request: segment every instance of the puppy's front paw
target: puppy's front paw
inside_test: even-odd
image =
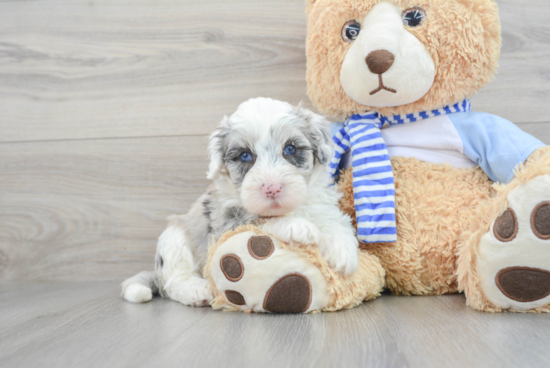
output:
[[[333,269],[346,275],[350,275],[356,272],[358,268],[358,242],[356,238],[344,236],[340,237],[332,236],[328,236],[322,238],[319,244],[320,251],[326,261]]]
[[[287,229],[289,233],[288,234],[288,240],[296,243],[309,245],[310,244],[318,244],[320,239],[320,231],[318,227],[309,221],[299,218],[297,218],[290,222]]]
[[[290,244],[294,243],[310,245],[311,244],[318,244],[320,237],[320,231],[318,227],[306,219],[293,217],[284,217],[271,220],[267,222],[262,226],[262,230],[273,235],[282,241]]]

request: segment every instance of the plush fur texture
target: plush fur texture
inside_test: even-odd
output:
[[[491,200],[487,201],[477,208],[476,214],[472,217],[468,228],[462,235],[458,250],[458,266],[457,273],[459,284],[459,290],[464,292],[467,298],[467,304],[476,309],[489,312],[501,312],[502,308],[495,305],[487,299],[481,286],[481,282],[476,265],[480,250],[480,245],[482,237],[489,233],[490,229],[496,218],[508,208],[509,204],[507,198],[511,191],[543,175],[550,175],[550,146],[538,150],[519,168],[513,181],[508,185],[495,185],[496,196]],[[531,310],[517,310],[513,308],[507,310],[515,312],[550,312],[550,303]],[[522,247],[528,247],[530,244],[521,244]]]
[[[497,3],[493,0],[398,0],[392,2],[404,9],[415,6],[419,6],[425,9],[428,15],[422,27],[406,29],[422,42],[432,57],[435,65],[435,79],[431,88],[422,98],[409,104],[392,107],[375,107],[362,105],[350,98],[345,92],[340,81],[340,70],[345,57],[352,45],[343,41],[341,34],[342,27],[348,20],[355,19],[361,21],[369,11],[382,0],[309,0],[307,9],[308,23],[308,33],[306,46],[308,94],[313,102],[320,111],[332,118],[341,120],[353,114],[371,110],[378,111],[385,115],[410,113],[439,108],[462,100],[472,96],[493,78],[497,69],[501,42]],[[391,86],[397,90],[400,86]]]
[[[443,107],[471,97],[495,76],[501,43],[497,3],[492,0],[308,0],[307,72],[308,94],[318,109],[333,118],[341,121],[353,114],[376,111],[384,115],[413,113]],[[385,271],[385,286],[397,294],[412,295],[432,295],[464,291],[468,305],[478,310],[497,312],[504,310],[527,312],[549,312],[550,297],[526,303],[506,299],[496,287],[496,279],[491,268],[501,264],[550,270],[550,256],[545,247],[550,241],[537,238],[530,229],[528,216],[534,210],[528,206],[550,200],[545,183],[550,180],[550,148],[546,147],[535,152],[517,172],[515,179],[507,185],[493,183],[481,169],[460,169],[445,165],[426,163],[411,158],[393,157],[392,164],[396,185],[396,207],[398,242],[361,245],[361,250],[377,257]],[[359,40],[367,65],[371,44],[378,37],[388,37],[388,49],[396,42],[411,45],[408,35],[402,36],[395,22],[395,5],[403,10],[415,7],[423,8],[427,15],[421,27],[403,29],[421,42],[433,60],[436,77],[427,93],[413,102],[394,106],[392,93],[384,90],[384,103],[375,106],[355,101],[369,98],[366,94],[349,96],[342,84],[354,85],[349,70],[342,75],[344,61]],[[495,221],[511,204],[512,197],[519,216],[521,243],[519,238],[500,248],[492,232]],[[342,39],[342,27],[350,20],[366,23],[365,28],[377,26],[368,15],[375,7],[382,17],[392,17],[396,29],[381,33],[371,32],[360,35],[352,43]],[[340,201],[341,209],[355,220],[351,169],[341,173],[339,188],[343,195]],[[353,67],[357,69],[357,77],[368,81],[372,76],[360,59]],[[387,86],[399,90],[399,79],[391,85]],[[396,64],[401,53],[393,51]]]
[[[347,95],[360,104],[379,107],[404,105],[414,102],[423,97],[433,84],[435,76],[435,64],[431,55],[422,42],[407,30],[403,25],[402,9],[395,4],[388,2],[380,2],[364,18],[360,19],[361,29],[358,36],[354,39],[350,48],[347,52],[340,71],[340,81]],[[346,39],[351,40],[346,34]]]
[[[391,159],[396,183],[396,210],[398,237],[397,243],[381,244],[361,244],[361,248],[377,256],[386,271],[386,285],[394,294],[413,295],[427,295],[451,293],[457,292],[458,286],[456,275],[456,251],[461,233],[469,227],[473,209],[489,201],[494,195],[492,183],[480,169],[459,169],[451,166],[426,163],[413,158],[398,157]],[[343,173],[339,185],[340,190],[345,194],[341,200],[341,208],[355,220],[354,212],[352,181],[352,172],[350,168]]]
[[[380,295],[384,285],[384,270],[376,256],[368,252],[358,252],[359,262],[358,270],[354,274],[346,276],[336,271],[328,265],[318,248],[314,245],[295,247],[283,242],[280,247],[293,251],[296,257],[304,258],[319,269],[326,281],[329,295],[329,303],[322,311],[335,311],[356,306],[366,300],[374,299]],[[242,310],[227,301],[223,294],[216,289],[212,274],[211,268],[217,266],[211,261],[218,247],[234,236],[250,230],[258,235],[271,235],[252,225],[240,227],[223,235],[216,244],[210,247],[208,258],[204,271],[204,275],[210,282],[211,290],[215,297],[211,305],[215,309],[222,309],[228,311],[237,311]],[[251,312],[251,309],[243,309],[247,312]]]
[[[508,208],[507,196],[514,189],[542,175],[550,175],[550,146],[538,150],[519,168],[515,178],[509,185],[495,184],[479,169],[460,169],[445,165],[431,164],[408,158],[399,157],[391,159],[396,182],[396,198],[398,242],[389,244],[377,244],[361,245],[361,249],[377,256],[386,272],[386,285],[394,294],[413,295],[433,295],[464,292],[467,298],[467,305],[479,310],[490,312],[501,312],[502,308],[496,306],[488,300],[483,291],[476,263],[480,248],[481,238],[489,233],[496,218]],[[339,188],[344,194],[340,201],[342,210],[355,220],[351,168],[342,173]],[[550,303],[531,310],[506,309],[515,312],[550,312]],[[528,247],[529,243],[521,246]]]

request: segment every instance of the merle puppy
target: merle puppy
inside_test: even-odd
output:
[[[216,131],[211,135],[209,145],[210,162],[208,176],[214,183],[197,201],[186,216],[171,216],[168,227],[159,238],[154,272],[142,272],[122,283],[122,296],[130,302],[147,302],[157,293],[187,305],[202,306],[210,303],[213,297],[202,274],[209,244],[216,241],[225,232],[246,224],[253,224],[291,245],[316,244],[327,262],[336,270],[349,275],[358,268],[358,242],[349,216],[342,214],[338,207],[339,196],[327,172],[327,165],[333,154],[333,144],[330,136],[329,123],[323,117],[301,107],[294,107],[287,103],[267,98],[256,98],[244,102],[232,116],[224,118]]]

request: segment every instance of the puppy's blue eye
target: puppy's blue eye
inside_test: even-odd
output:
[[[284,149],[284,154],[288,156],[294,155],[296,151],[296,147],[292,145],[287,145]]]
[[[240,159],[244,162],[248,162],[252,160],[252,155],[248,152],[243,152],[242,154],[241,152]]]

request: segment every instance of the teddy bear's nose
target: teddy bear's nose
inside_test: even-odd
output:
[[[394,63],[395,57],[390,51],[385,50],[381,49],[383,50],[378,50],[370,52],[365,59],[367,65],[370,71],[375,74],[382,74],[386,72]]]

